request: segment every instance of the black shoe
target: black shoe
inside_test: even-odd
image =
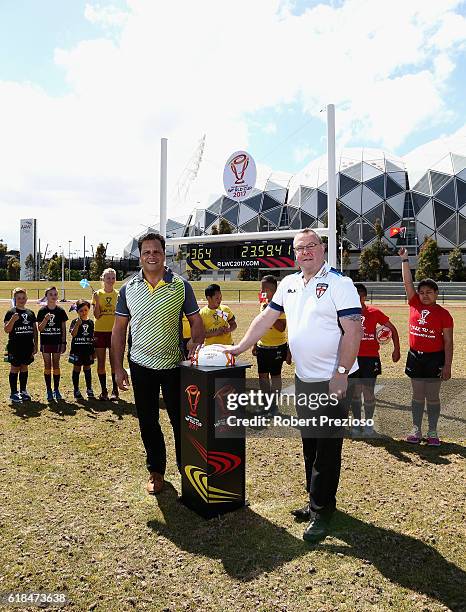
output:
[[[300,520],[309,520],[311,516],[310,504],[308,502],[302,507],[291,511],[291,514]]]
[[[308,525],[303,534],[303,539],[310,542],[316,542],[325,538],[328,533],[329,527],[329,522],[330,516],[326,516],[322,514],[318,513],[312,513],[311,519]]]

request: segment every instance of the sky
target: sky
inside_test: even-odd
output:
[[[12,248],[19,247],[19,219],[37,217],[40,241],[54,251],[62,244],[81,255],[84,234],[88,244],[109,243],[108,254],[119,255],[129,240],[158,219],[160,137],[168,138],[169,216],[177,220],[222,192],[223,165],[232,152],[245,149],[253,156],[261,172],[282,171],[295,174],[326,151],[325,105],[336,104],[337,147],[377,147],[408,160],[408,169],[434,163],[450,150],[466,155],[466,78],[466,1],[460,0],[329,0],[247,0],[159,1],[153,0],[40,0],[0,0],[0,205],[1,215],[0,238]],[[197,147],[205,134],[205,149],[196,180],[189,180]]]

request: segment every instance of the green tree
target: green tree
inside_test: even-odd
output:
[[[0,255],[6,255],[8,248],[6,243],[4,243],[0,238]]]
[[[61,280],[62,274],[62,257],[55,253],[48,262],[46,269],[46,275],[48,279],[56,281]]]
[[[34,279],[35,273],[34,275],[35,269],[34,271],[35,264],[33,255],[30,253],[27,257],[25,261],[25,266],[27,278],[29,280],[34,280]]]
[[[201,272],[198,270],[192,269],[187,271],[188,280],[193,281],[199,281],[201,278]]]
[[[20,276],[20,264],[19,260],[15,257],[11,257],[8,259],[7,266],[7,272],[8,280],[19,280]]]
[[[375,280],[379,281],[388,276],[389,272],[389,267],[384,258],[389,254],[389,250],[387,246],[382,240],[384,235],[382,227],[379,220],[377,220],[375,226],[376,240],[362,250],[360,257],[359,275],[362,280]]]
[[[462,252],[460,247],[455,247],[450,253],[448,258],[449,268],[448,276],[450,281],[463,281],[465,278],[465,268],[462,256]]]
[[[415,278],[418,281],[426,278],[430,278],[437,281],[439,274],[439,265],[440,251],[436,241],[431,237],[426,237],[420,249],[418,260],[418,266],[416,271]]]
[[[219,231],[217,225],[213,225],[211,231],[211,235],[218,235],[219,233]]]
[[[219,224],[219,234],[231,234],[232,232],[232,228],[227,220],[222,218]]]
[[[106,257],[106,247],[101,243],[97,246],[94,257],[90,265],[89,271],[91,280],[100,280],[102,273],[107,266]]]
[[[0,281],[4,281],[9,279],[8,278],[7,269],[3,268],[0,268]]]

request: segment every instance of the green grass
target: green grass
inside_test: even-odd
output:
[[[174,465],[174,451],[166,412],[162,412],[162,426],[167,433],[168,461],[167,479],[172,484],[156,499],[146,496],[144,456],[130,391],[118,405],[87,401],[76,403],[71,397],[71,365],[62,360],[64,401],[60,406],[48,406],[45,401],[40,355],[29,369],[34,402],[13,408],[8,402],[7,363],[0,364],[0,594],[12,590],[66,590],[75,610],[275,610],[375,610],[465,610],[464,491],[464,443],[459,442],[459,426],[464,427],[465,386],[454,382],[444,388],[448,396],[458,400],[461,412],[441,421],[441,429],[447,442],[439,449],[417,448],[392,439],[370,442],[345,440],[338,512],[332,536],[314,548],[301,540],[303,525],[295,522],[288,512],[305,500],[301,450],[299,438],[249,438],[247,444],[247,491],[250,507],[206,522],[175,501],[181,484]],[[465,369],[466,316],[463,308],[451,308],[456,321],[454,377],[462,377]],[[383,347],[384,379],[399,379],[399,386],[392,391],[395,400],[404,387],[403,362],[390,364],[388,347]],[[383,307],[402,333],[402,349],[406,351],[407,306]],[[234,337],[239,338],[258,309],[257,304],[232,305],[240,326]],[[293,369],[286,367],[284,375],[291,377]],[[8,304],[0,304],[2,318]],[[398,397],[399,401],[408,404],[408,397]],[[400,420],[410,416],[400,411]]]

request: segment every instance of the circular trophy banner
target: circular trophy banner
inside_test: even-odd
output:
[[[238,151],[229,156],[225,165],[223,177],[225,192],[229,198],[240,201],[249,196],[255,185],[257,173],[255,163],[252,157],[246,151]]]

